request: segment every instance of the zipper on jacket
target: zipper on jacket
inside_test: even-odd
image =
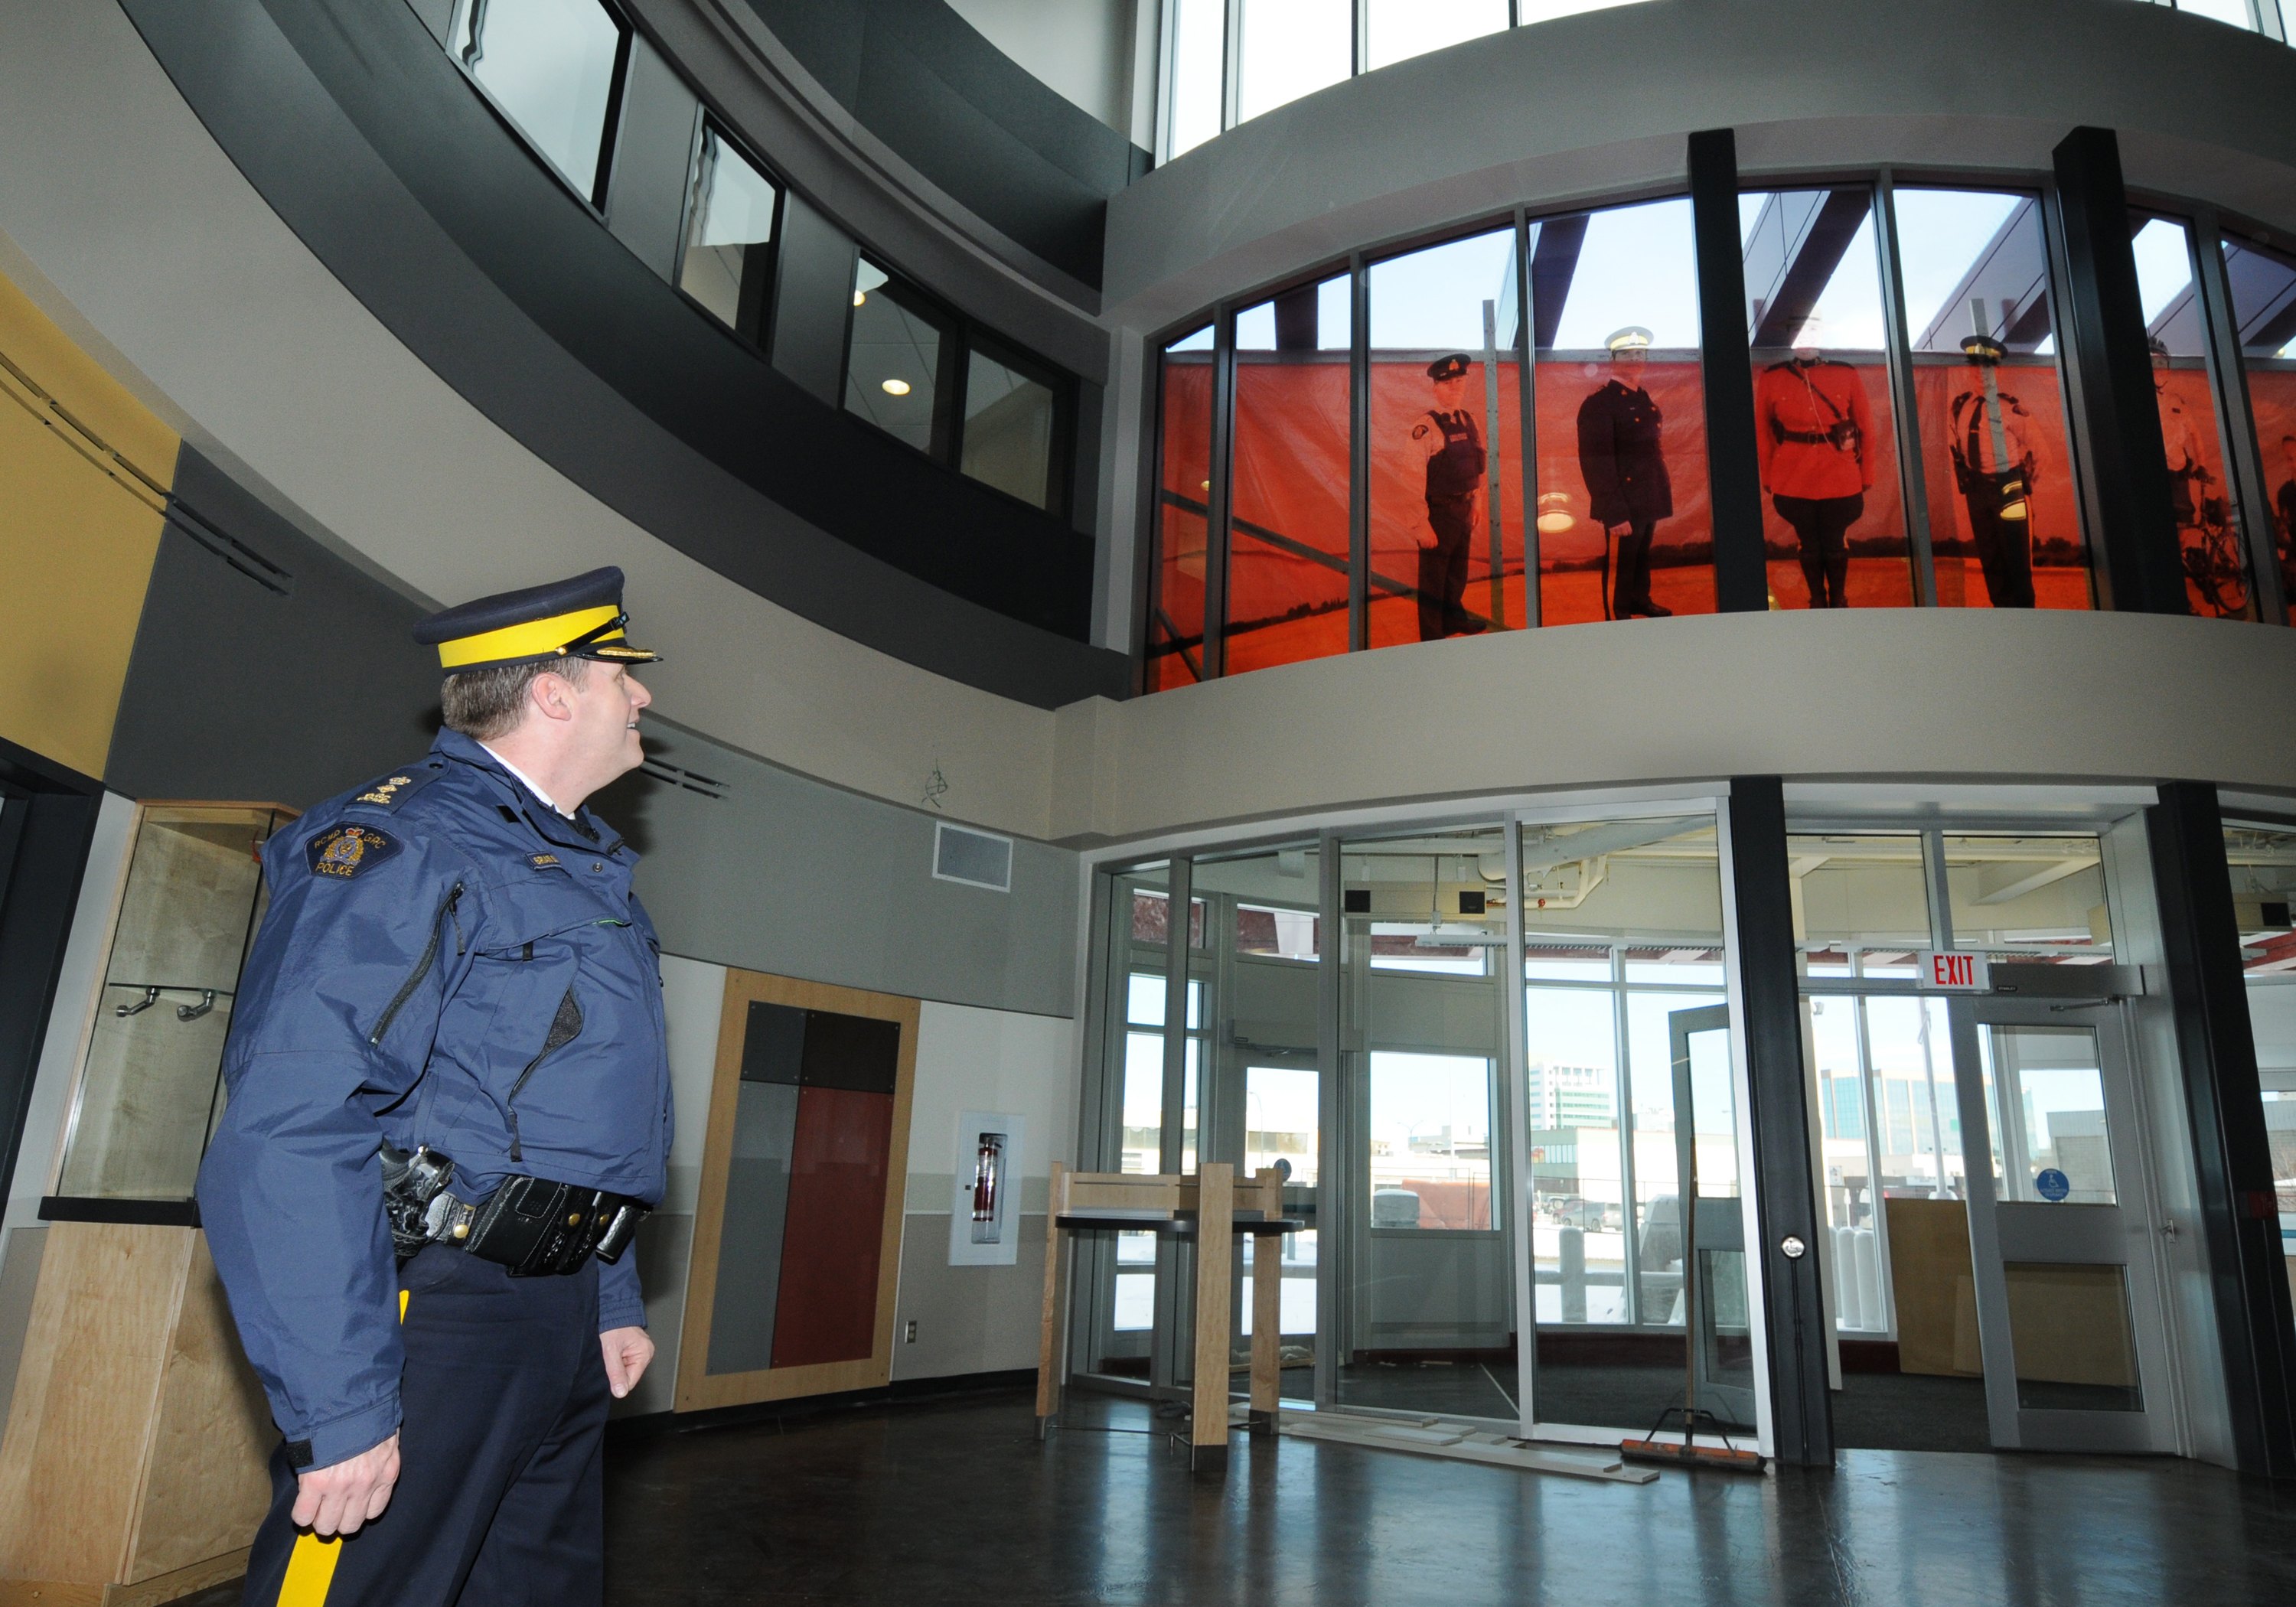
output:
[[[523,1158],[515,1100],[543,1061],[578,1036],[583,1025],[583,1013],[570,985],[560,1002],[540,1051],[523,1069],[506,1095],[505,1108],[510,1133],[509,1160],[521,1163]]]
[[[447,896],[432,922],[429,939],[417,963],[386,1008],[368,1038],[371,1045],[379,1046],[392,1022],[433,966],[439,946],[441,922],[454,916],[457,935],[457,956],[464,953],[464,941],[455,909],[465,888],[458,881]]]

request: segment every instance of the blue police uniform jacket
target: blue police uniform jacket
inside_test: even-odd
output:
[[[629,886],[636,854],[586,810],[570,820],[546,807],[478,742],[447,731],[424,760],[321,805],[265,846],[268,904],[243,972],[225,1058],[226,1106],[198,1177],[201,1217],[243,1343],[297,1464],[325,1467],[381,1443],[398,1427],[400,1360],[396,1259],[382,1212],[379,1144],[428,1144],[452,1159],[458,1197],[481,1199],[509,1174],[524,1173],[660,1201],[673,1121],[656,931]],[[644,1323],[634,1254],[598,1269],[600,1331]]]

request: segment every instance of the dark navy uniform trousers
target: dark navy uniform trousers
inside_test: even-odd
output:
[[[601,1442],[611,1398],[598,1337],[598,1270],[594,1261],[573,1275],[512,1278],[505,1268],[444,1245],[431,1245],[402,1267],[404,1365],[401,1384],[400,1475],[386,1512],[355,1534],[327,1543],[294,1529],[291,1515],[299,1484],[283,1447],[270,1460],[275,1500],[252,1546],[243,1602],[249,1607],[573,1607],[603,1602]]]

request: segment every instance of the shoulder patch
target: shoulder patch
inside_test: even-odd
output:
[[[369,824],[340,824],[316,835],[307,844],[307,860],[314,875],[340,879],[353,878],[397,855],[403,846],[398,838]]]
[[[348,801],[352,805],[364,805],[395,810],[415,793],[442,775],[444,770],[427,764],[389,773],[355,793]]]

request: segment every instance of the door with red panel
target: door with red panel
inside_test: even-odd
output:
[[[677,1391],[679,1410],[875,1385],[890,1375],[890,1324],[905,1175],[909,1088],[918,1011],[915,1001],[737,972],[730,974],[707,1142]]]

